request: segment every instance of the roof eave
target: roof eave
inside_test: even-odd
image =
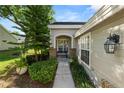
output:
[[[115,5],[117,6],[108,5],[103,7],[88,21],[88,22],[75,33],[74,37],[76,38],[83,34],[87,32],[98,24],[102,22],[103,21],[116,13],[122,9],[124,9],[124,6],[119,6]]]

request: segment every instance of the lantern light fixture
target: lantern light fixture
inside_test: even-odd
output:
[[[106,52],[106,53],[113,54],[114,54],[117,49],[117,47],[119,43],[120,36],[116,34],[111,34],[113,35],[109,34],[111,35],[109,36],[104,44],[104,48]]]

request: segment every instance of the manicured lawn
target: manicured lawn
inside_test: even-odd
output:
[[[18,52],[16,51],[3,51],[5,52],[0,52],[0,74],[4,74],[11,66],[15,64],[15,60],[18,60],[19,58],[15,56],[14,56],[11,54]]]
[[[14,49],[16,50],[11,50],[0,52],[0,74],[4,74],[12,65],[15,65],[15,60],[19,60],[19,57],[12,55],[15,53],[19,53],[19,50]],[[34,54],[34,51],[33,50],[29,50],[27,54],[28,55]]]

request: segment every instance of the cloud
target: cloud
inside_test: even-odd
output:
[[[56,17],[56,20],[59,21],[81,21],[80,18],[80,14],[77,12],[68,11],[63,14]]]
[[[97,11],[104,5],[91,5],[91,7],[90,8],[95,10],[96,11]]]
[[[91,5],[91,6],[86,8],[86,10],[82,12],[82,18],[84,21],[88,21],[98,10],[103,6],[100,5]]]
[[[81,10],[83,11],[81,12],[71,10],[67,10],[63,12],[62,11],[59,15],[55,15],[56,22],[57,21],[61,21],[65,22],[70,21],[70,22],[75,21],[86,22],[98,11],[101,7],[101,5],[92,5],[90,6],[85,9],[82,8]]]

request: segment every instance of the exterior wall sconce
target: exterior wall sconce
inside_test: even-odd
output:
[[[119,43],[120,36],[115,34],[111,34],[113,35],[109,34],[111,35],[109,36],[104,44],[104,48],[106,52],[106,53],[113,54],[115,54],[113,53],[117,50],[117,46]]]

